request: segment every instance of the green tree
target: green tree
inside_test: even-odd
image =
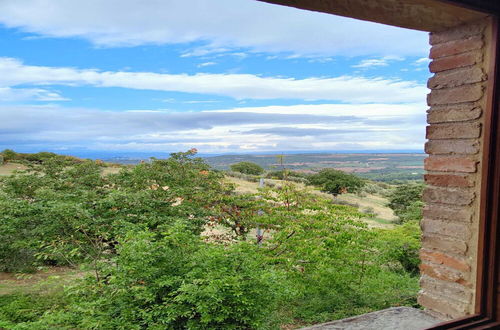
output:
[[[42,163],[54,158],[64,158],[64,156],[60,156],[54,153],[50,152],[40,152],[36,153],[28,154],[23,154],[23,158],[28,161],[31,162],[38,163]]]
[[[250,162],[248,162],[244,161],[246,162],[241,162],[234,164],[233,163],[230,167],[232,171],[239,172],[244,174],[255,175],[259,175],[263,173],[264,169],[260,166],[257,164]]]
[[[397,186],[395,190],[389,195],[389,201],[388,205],[400,219],[402,223],[413,220],[420,220],[422,217],[422,209],[423,205],[422,200],[422,194],[425,187],[423,183],[410,183]]]
[[[414,276],[418,276],[420,263],[419,252],[421,245],[420,239],[421,231],[418,222],[414,221],[410,221],[394,228],[393,230],[382,229],[378,229],[378,238],[376,242],[379,246],[380,256],[392,270],[397,272],[404,271]]]
[[[342,171],[329,168],[321,170],[319,173],[309,176],[308,179],[309,183],[316,186],[320,187],[321,190],[332,194],[335,196],[342,193],[348,192],[352,193],[356,192],[365,185],[365,181],[361,179],[354,175],[346,173]]]
[[[14,151],[10,149],[6,149],[1,152],[2,156],[3,154],[4,161],[6,161],[15,160],[19,158],[19,154]]]
[[[58,265],[77,264],[86,261],[92,263],[114,254],[117,236],[130,226],[140,225],[155,232],[160,225],[172,225],[179,222],[185,223],[196,235],[202,231],[208,216],[218,214],[215,209],[230,189],[221,179],[223,175],[212,170],[199,158],[194,158],[195,151],[176,153],[166,160],[156,160],[130,168],[123,168],[118,174],[103,176],[100,168],[93,160],[70,166],[67,161],[58,157],[39,163],[28,163],[29,168],[25,171],[0,179],[0,271],[15,271],[32,269],[41,264]]]
[[[112,329],[262,329],[263,323],[273,316],[282,286],[281,272],[264,266],[264,260],[258,257],[259,249],[255,244],[244,243],[228,246],[213,244],[207,244],[182,225],[163,227],[159,236],[147,230],[131,230],[119,238],[118,251],[112,263],[102,265],[103,280],[97,282],[95,278],[88,278],[85,282],[70,290],[70,302],[65,310],[45,314],[39,321],[31,324],[31,329],[69,328],[84,329]]]

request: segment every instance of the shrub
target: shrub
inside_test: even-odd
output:
[[[318,186],[323,191],[333,194],[335,196],[342,193],[349,192],[353,193],[356,192],[365,185],[364,181],[354,175],[350,174],[337,170],[328,168],[322,170],[317,174],[312,175],[308,177],[309,183]]]
[[[366,217],[372,218],[376,217],[377,213],[376,215],[375,211],[373,207],[365,207],[360,210]]]
[[[364,192],[370,194],[384,196],[387,192],[387,188],[388,186],[383,183],[369,182],[367,182],[360,191],[360,192]]]
[[[407,184],[399,185],[389,196],[389,203],[388,205],[400,219],[403,222],[414,220],[420,220],[422,217],[422,209],[423,205],[422,200],[422,195],[425,185],[418,183]]]
[[[292,177],[295,178],[305,178],[309,175],[302,173],[298,172],[289,170],[287,169],[282,169],[284,170],[280,170],[270,171],[266,173],[266,177],[269,178],[281,180]]]
[[[245,174],[238,172],[230,171],[226,171],[225,174],[229,176],[241,179],[246,181],[253,182],[259,182],[260,180],[260,178],[254,175]]]
[[[419,267],[420,263],[419,252],[421,244],[420,241],[420,237],[421,231],[418,223],[414,221],[406,223],[391,230],[379,230],[379,240],[381,255],[384,261],[388,263],[392,270],[397,271],[404,271],[416,277],[419,273]]]
[[[4,161],[10,161],[19,159],[19,155],[14,151],[10,149],[6,149],[1,152],[1,153],[4,159]]]
[[[130,225],[139,224],[154,231],[161,225],[185,222],[194,233],[200,233],[219,202],[230,189],[221,181],[222,174],[211,171],[201,159],[192,157],[194,152],[172,154],[171,158],[138,165],[130,169],[122,169],[118,174],[102,176],[100,167],[92,161],[70,166],[61,158],[51,159],[38,165],[32,165],[27,171],[2,179],[2,190],[0,199],[0,271],[24,271],[32,269],[41,264],[58,265],[76,264],[85,261],[93,262],[113,253],[117,235]]]
[[[338,197],[335,197],[333,201],[334,204],[341,205],[346,205],[351,206],[355,208],[359,208],[360,205],[358,203],[349,201],[347,200],[342,199]]]
[[[9,329],[21,327],[21,329],[23,324],[29,324],[37,321],[41,318],[43,314],[53,309],[58,309],[63,307],[66,302],[66,300],[62,292],[50,292],[46,293],[38,293],[24,294],[18,293],[6,295],[2,295],[0,301],[0,329]],[[28,325],[26,329],[30,328]]]
[[[85,284],[73,288],[70,303],[65,314],[71,314],[72,318],[54,314],[42,318],[36,326],[41,327],[49,325],[55,328],[100,328],[104,326],[111,329],[124,328],[187,329],[259,329],[274,311],[281,291],[280,274],[271,267],[263,267],[256,245],[242,244],[230,246],[216,245],[204,243],[187,228],[180,226],[165,228],[159,238],[150,232],[133,230],[119,239],[118,253],[112,264],[104,265],[102,270],[103,280],[98,282],[93,278],[88,278]]]
[[[42,163],[55,158],[59,157],[63,158],[64,156],[62,157],[54,153],[50,152],[37,152],[39,153],[25,154],[21,154],[21,157],[25,160],[29,162],[38,163]]]
[[[262,167],[257,164],[250,162],[238,162],[240,163],[232,164],[230,167],[232,171],[243,173],[243,174],[258,175],[262,174],[265,171]]]

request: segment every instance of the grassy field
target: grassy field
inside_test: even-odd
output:
[[[62,289],[66,285],[74,281],[75,279],[83,277],[85,273],[81,271],[67,267],[54,267],[50,268],[45,268],[33,274],[9,273],[0,272],[0,296],[19,293],[23,294],[36,293],[44,293]]]
[[[26,169],[26,166],[16,163],[5,163],[7,164],[0,165],[0,175],[8,175],[12,174],[15,170],[22,170]]]

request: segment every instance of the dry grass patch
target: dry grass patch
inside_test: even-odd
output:
[[[375,216],[375,218],[371,218],[367,217],[362,219],[364,221],[371,227],[378,228],[385,228],[389,229],[394,227],[394,224],[398,219],[393,210],[386,206],[388,202],[387,198],[372,194],[367,194],[363,197],[356,194],[344,194],[334,197],[330,194],[308,187],[301,183],[293,183],[301,188],[306,189],[312,193],[331,199],[341,204],[350,205],[356,207],[361,211],[364,209],[372,209]],[[236,189],[234,190],[238,193],[248,193],[253,194],[258,193],[259,182],[251,182],[238,178],[227,176],[226,181],[235,184]],[[272,182],[276,184],[280,184],[280,180],[272,180],[266,179],[266,182]]]
[[[72,282],[77,278],[81,278],[86,274],[82,271],[67,267],[53,267],[44,269],[32,274],[10,273],[0,272],[0,295],[7,295],[17,293],[29,294],[34,293],[47,293],[62,288],[63,286]]]
[[[24,170],[28,168],[24,165],[16,163],[6,163],[2,165],[0,165],[0,175],[2,175],[6,176],[11,175],[14,171],[19,170]]]

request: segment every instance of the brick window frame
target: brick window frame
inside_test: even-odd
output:
[[[500,54],[499,31],[500,1],[488,0],[258,0],[298,8],[323,12],[386,24],[431,32],[430,71],[435,75],[427,81],[431,92],[428,96],[428,119],[426,153],[430,156],[425,160],[427,190],[423,193],[425,202],[421,258],[422,264],[421,290],[418,301],[430,312],[452,320],[435,326],[429,329],[500,329],[500,229],[498,225],[500,216],[500,98],[497,92],[500,85]]]

